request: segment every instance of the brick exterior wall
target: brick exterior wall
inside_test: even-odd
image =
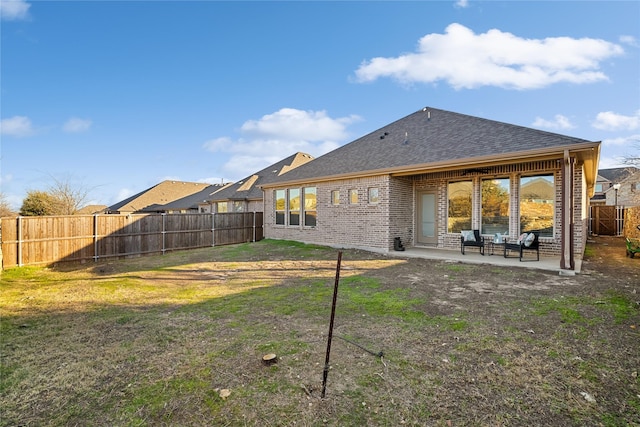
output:
[[[402,177],[382,176],[317,183],[317,223],[315,227],[294,227],[275,225],[274,192],[272,188],[265,192],[265,238],[288,239],[304,242],[343,247],[360,248],[384,252],[392,250],[394,237],[400,237],[405,246],[415,245],[415,235],[417,231],[416,196],[420,191],[435,191],[437,203],[436,226],[438,237],[437,248],[458,249],[460,244],[460,233],[447,233],[447,186],[449,182],[462,179],[473,181],[473,227],[479,230],[481,213],[481,179],[488,177],[510,178],[510,239],[517,239],[520,229],[519,196],[521,176],[553,174],[555,185],[555,225],[553,237],[541,237],[540,255],[559,256],[561,247],[562,160],[548,160],[492,167],[484,173],[462,174],[458,172],[443,172]],[[576,164],[574,179],[574,254],[577,259],[582,257],[588,232],[588,202],[583,174],[582,164]],[[368,202],[368,190],[371,186],[379,189],[379,203],[373,204]],[[348,198],[350,189],[358,190],[358,204],[350,204]],[[331,193],[336,190],[340,192],[340,204],[332,204]]]
[[[317,195],[317,223],[315,227],[275,225],[274,190],[270,189],[264,192],[266,211],[264,216],[265,238],[297,240],[297,241],[350,248],[362,248],[387,252],[392,244],[390,220],[390,177],[385,175],[373,177],[321,183],[316,185]],[[379,198],[378,203],[369,203],[368,196],[368,188],[378,188]],[[348,196],[350,190],[356,190],[358,194],[358,202],[354,204],[349,203]],[[336,206],[331,201],[331,191],[340,191],[340,202]]]

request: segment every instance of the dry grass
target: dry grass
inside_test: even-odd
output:
[[[2,380],[0,384],[0,426],[35,425],[120,425],[279,425],[283,426],[348,425],[573,425],[640,426],[640,415],[638,273],[635,263],[618,276],[586,267],[583,276],[563,277],[537,271],[388,258],[359,251],[344,251],[336,323],[326,397],[320,399],[330,308],[337,252],[332,249],[284,242],[264,241],[252,244],[207,249],[105,263],[53,269],[22,268],[4,271],[1,284]],[[273,352],[279,356],[277,365],[263,366],[261,356]],[[607,248],[595,247],[594,258]],[[220,397],[223,389],[232,392],[227,398]],[[385,353],[378,358],[364,350]]]

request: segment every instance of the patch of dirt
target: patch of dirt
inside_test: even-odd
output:
[[[179,254],[102,263],[73,270],[41,272],[52,277],[39,300],[35,284],[21,284],[14,292],[21,293],[13,307],[3,308],[12,335],[3,343],[3,359],[8,365],[5,395],[0,397],[0,407],[8,408],[6,425],[280,425],[284,426],[347,425],[520,426],[525,425],[640,426],[640,351],[640,257],[627,258],[622,238],[593,237],[580,274],[573,276],[518,267],[509,268],[412,258],[406,260],[351,249],[344,253],[326,399],[319,399],[337,251],[259,242],[241,248],[195,250]],[[403,308],[404,312],[388,315],[379,307],[394,311],[393,299],[416,302]],[[260,363],[263,354],[278,353],[278,363],[269,368]],[[231,395],[220,399],[220,390],[230,390]]]

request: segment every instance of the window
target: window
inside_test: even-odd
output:
[[[244,210],[244,202],[242,201],[234,201],[233,204],[233,212],[243,212]]]
[[[289,204],[288,208],[289,212],[289,220],[288,225],[300,225],[300,189],[289,189]]]
[[[304,226],[308,227],[312,227],[316,226],[317,218],[317,192],[316,187],[306,187],[302,189],[298,188],[277,190],[274,191],[275,211],[275,225],[300,226],[302,220]]]
[[[312,227],[316,225],[317,212],[316,209],[317,202],[316,191],[316,187],[306,187],[303,189],[304,199],[304,226]]]
[[[502,179],[483,179],[481,184],[482,206],[482,221],[481,234],[509,233],[509,219],[510,181],[507,177]]]
[[[275,204],[275,225],[285,225],[286,200],[286,190],[275,190],[274,194]]]
[[[467,230],[471,229],[472,201],[472,190],[473,186],[471,181],[463,181],[449,183],[447,192],[448,196],[448,218],[447,231],[450,233],[457,233],[463,230]]]
[[[227,213],[228,211],[228,207],[227,202],[216,202],[216,212],[219,213]]]
[[[379,189],[377,188],[369,188],[368,191],[368,195],[369,203],[373,204],[377,204],[379,201]]]
[[[340,203],[340,191],[338,190],[335,190],[331,191],[331,203],[334,205],[339,205]]]
[[[358,202],[358,191],[355,189],[350,189],[348,193],[349,195],[349,204],[357,204]]]
[[[554,176],[552,175],[544,175],[528,177],[522,177],[520,181],[520,233],[538,230],[541,237],[553,237],[554,223],[554,210],[555,191]]]
[[[600,193],[603,191],[602,183],[597,183],[595,186],[595,192]]]

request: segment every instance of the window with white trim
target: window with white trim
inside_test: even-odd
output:
[[[482,223],[481,234],[508,233],[509,229],[510,195],[510,178],[491,178],[489,179],[482,179],[481,184],[481,199],[482,207],[481,214]]]
[[[376,187],[372,187],[368,189],[368,202],[371,204],[375,204],[379,203],[379,189]]]
[[[521,177],[520,182],[520,198],[519,202],[520,214],[520,233],[535,231],[539,231],[541,237],[553,237],[555,221],[555,183],[553,174]]]
[[[275,206],[275,225],[285,225],[286,211],[286,190],[275,190],[274,194]]]
[[[288,201],[288,225],[296,226],[300,224],[300,189],[288,189],[289,196]]]
[[[473,184],[471,180],[467,181],[450,182],[447,189],[448,205],[447,233],[458,233],[463,230],[470,230],[472,222],[472,202]]]
[[[295,188],[275,190],[274,195],[275,224],[279,225],[297,227],[303,226],[308,227],[315,227],[317,220],[317,191],[316,187],[305,187],[303,188]]]
[[[308,227],[312,227],[316,226],[317,218],[317,209],[316,211],[317,203],[317,192],[315,187],[304,187],[303,190],[304,202],[303,206],[304,212],[304,226]]]
[[[357,204],[358,202],[358,193],[357,189],[350,189],[348,192],[349,200],[349,204]]]
[[[340,203],[340,191],[338,190],[335,190],[331,191],[331,201],[332,205],[339,205]]]

